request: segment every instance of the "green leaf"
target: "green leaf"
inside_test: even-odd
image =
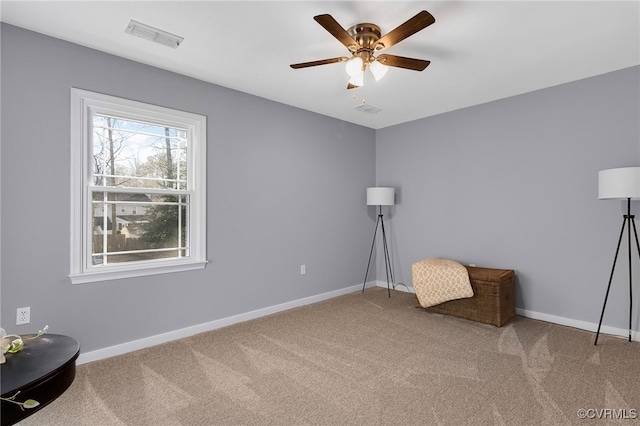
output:
[[[13,353],[15,353],[19,351],[23,348],[24,344],[23,340],[21,338],[17,338],[11,342],[10,348],[8,351],[8,352]]]
[[[31,409],[36,407],[40,405],[41,404],[37,401],[32,399],[27,399],[29,400],[24,401],[23,406],[24,408]]]

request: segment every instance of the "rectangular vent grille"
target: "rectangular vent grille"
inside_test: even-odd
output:
[[[371,114],[376,114],[382,111],[382,110],[371,105],[367,104],[362,104],[355,107],[354,106],[355,109],[364,113]]]
[[[141,23],[133,20],[131,20],[125,31],[125,32],[134,36],[155,42],[175,49],[181,44],[184,38]]]

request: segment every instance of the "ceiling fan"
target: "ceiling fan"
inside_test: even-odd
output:
[[[294,69],[304,68],[340,62],[346,62],[346,69],[350,77],[347,89],[351,89],[362,86],[364,82],[364,72],[368,66],[376,81],[380,80],[388,70],[388,66],[418,71],[422,71],[429,65],[430,61],[385,54],[381,54],[376,57],[373,53],[385,50],[434,23],[436,19],[428,12],[423,10],[396,28],[385,35],[381,37],[381,30],[377,25],[369,23],[357,24],[346,30],[329,14],[318,15],[313,18],[348,49],[353,56],[349,57],[345,56],[289,65]]]

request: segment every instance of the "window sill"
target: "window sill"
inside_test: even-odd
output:
[[[204,269],[208,261],[193,261],[189,262],[184,262],[161,265],[156,265],[144,267],[138,265],[136,268],[112,270],[101,270],[69,275],[72,284],[82,284],[101,281],[106,281],[129,278],[155,275]]]

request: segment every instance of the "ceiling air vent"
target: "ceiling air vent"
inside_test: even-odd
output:
[[[371,105],[363,103],[353,108],[364,113],[371,114],[376,114],[382,111],[382,110]]]
[[[141,23],[134,20],[131,20],[126,29],[125,32],[134,36],[155,42],[175,49],[181,44],[184,38],[150,26]]]

